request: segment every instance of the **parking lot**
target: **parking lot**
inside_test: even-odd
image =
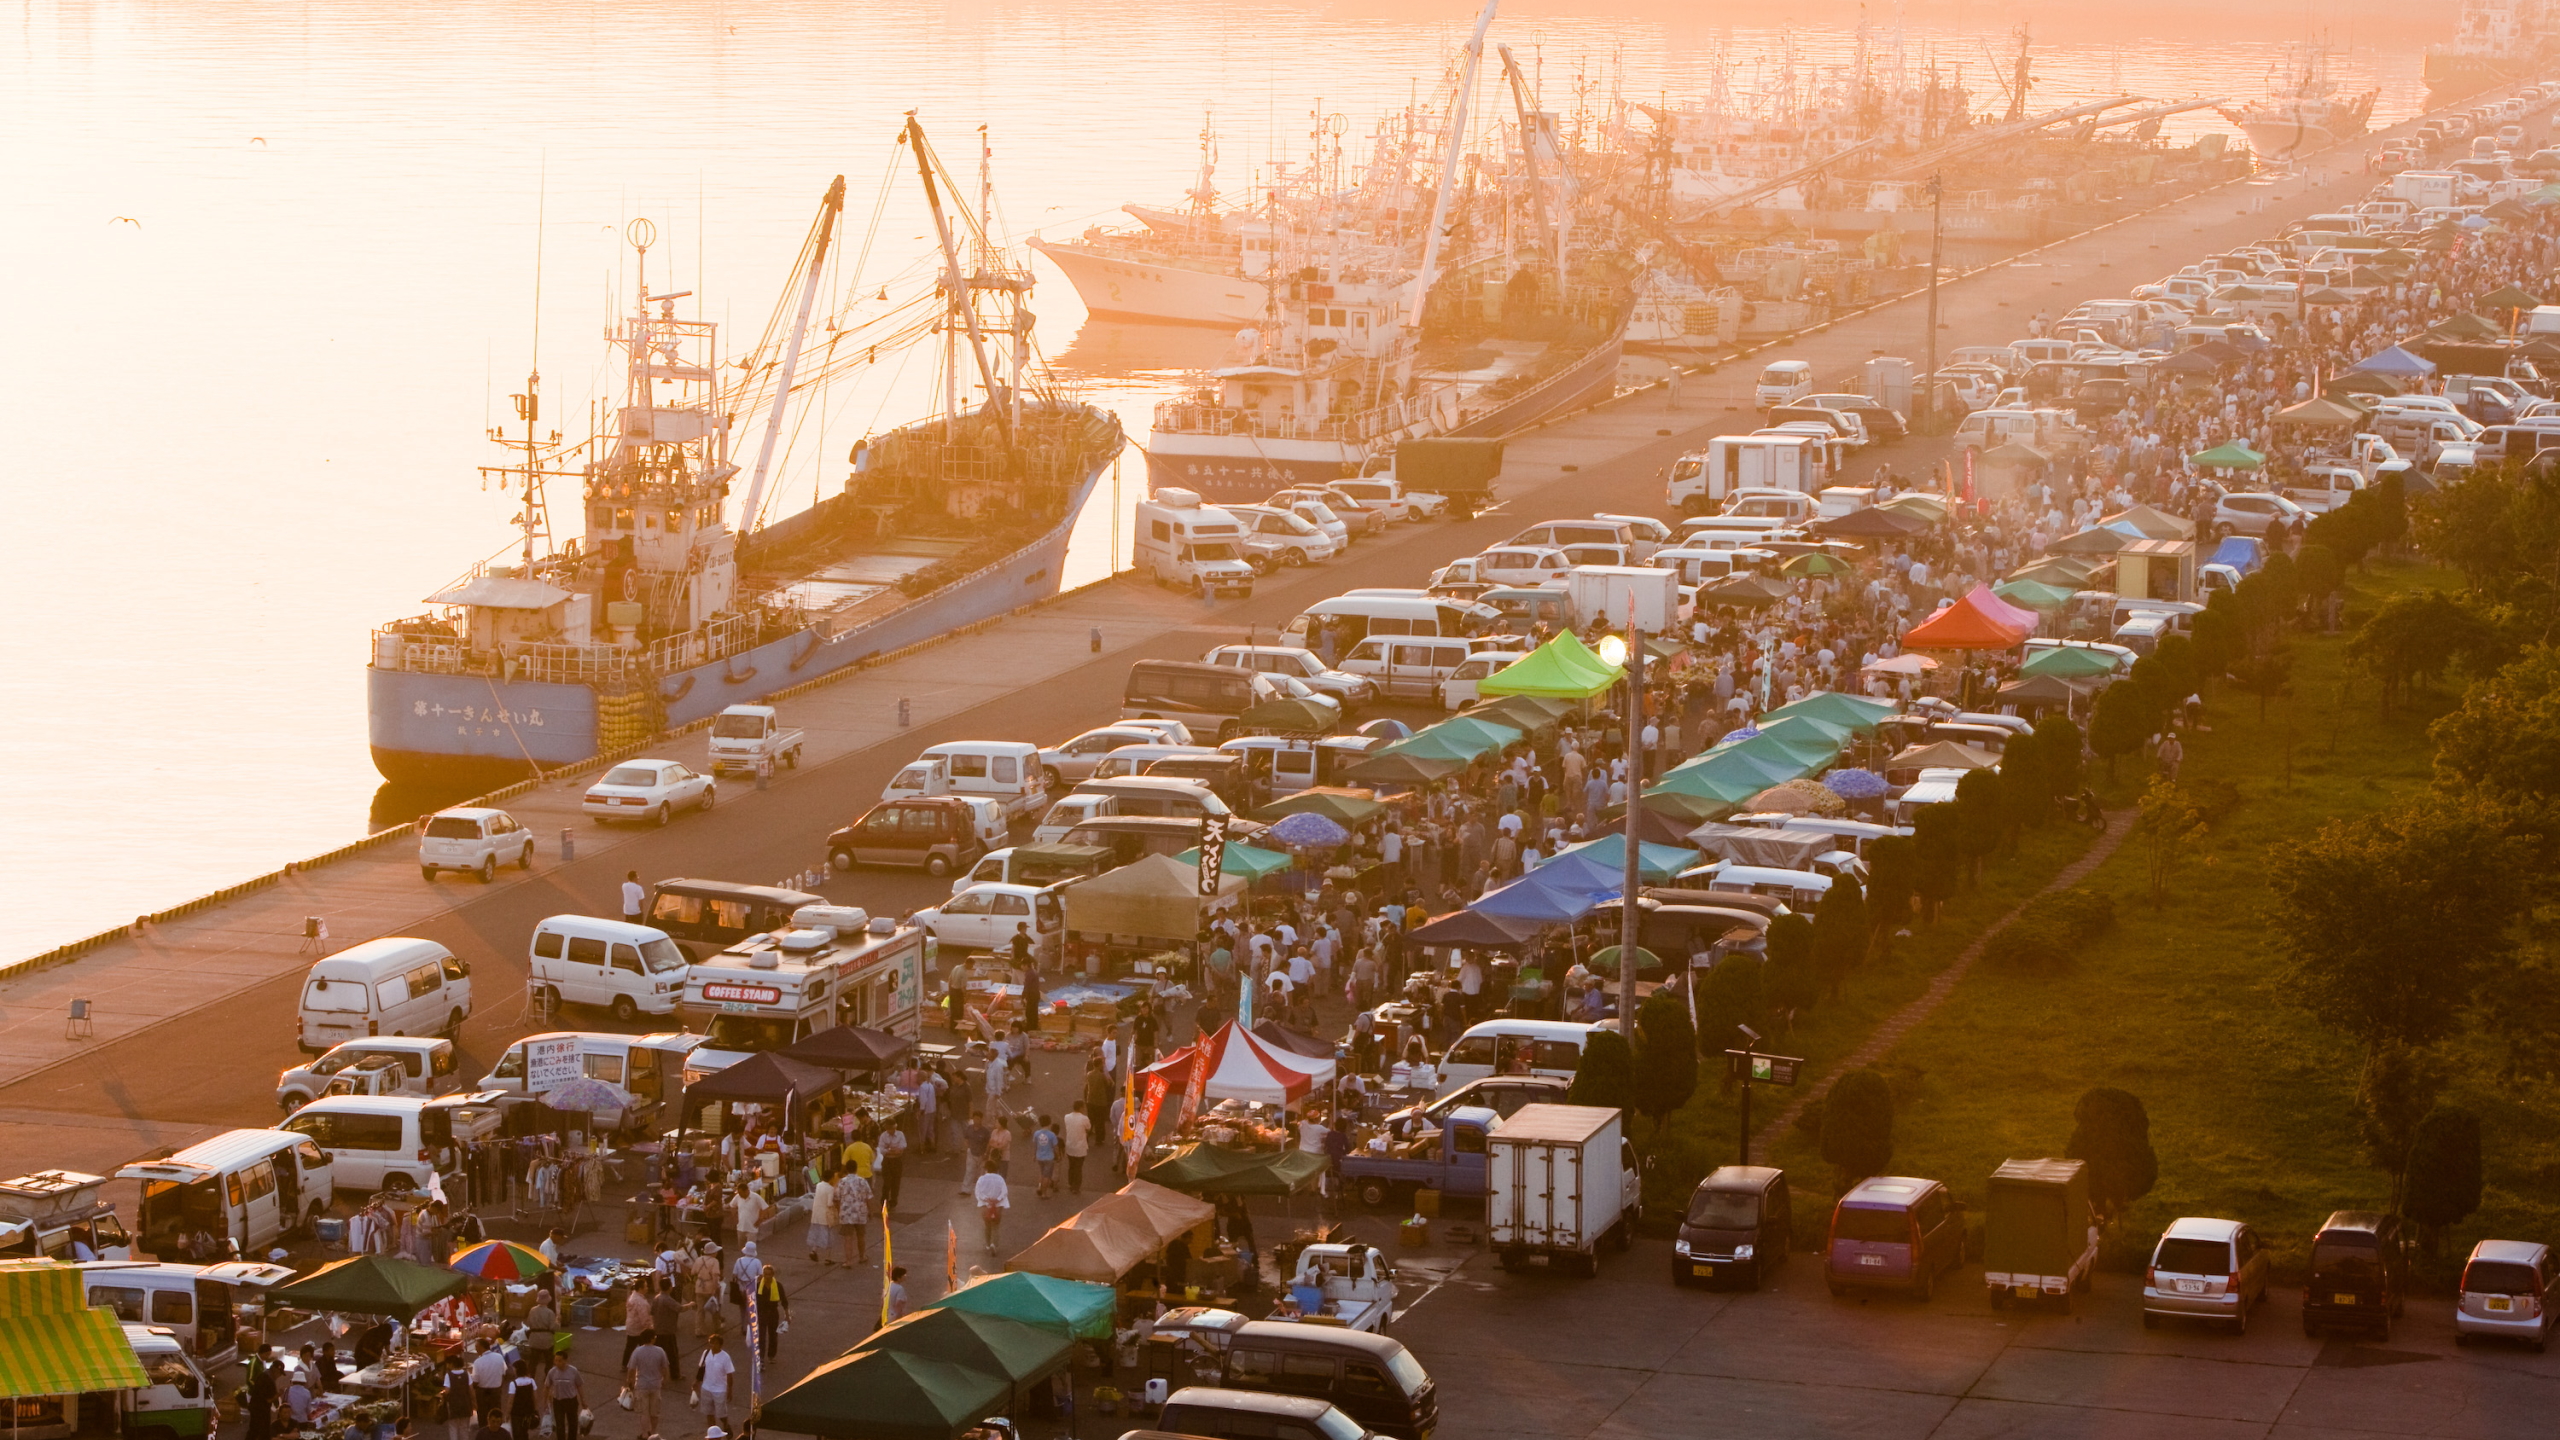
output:
[[[1536,1269],[1509,1275],[1480,1252],[1438,1283],[1406,1284],[1406,1311],[1390,1329],[1415,1350],[1441,1387],[1441,1435],[1461,1440],[1507,1437],[1648,1437],[1710,1433],[1774,1437],[2179,1437],[2402,1435],[2508,1437],[2550,1434],[2560,1406],[2560,1357],[2507,1346],[2456,1348],[2449,1299],[2415,1296],[2388,1341],[2303,1337],[2297,1288],[2277,1287],[2244,1337],[2176,1322],[2148,1331],[2139,1323],[2139,1277],[2102,1274],[2069,1313],[1990,1309],[1977,1264],[1949,1276],[1927,1306],[1906,1298],[1832,1299],[1814,1257],[1799,1253],[1756,1294],[1673,1287],[1668,1242],[1639,1240],[1628,1254],[1606,1256],[1596,1281]]]

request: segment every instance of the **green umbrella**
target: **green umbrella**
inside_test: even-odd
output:
[[[1324,734],[1331,732],[1339,722],[1339,712],[1329,707],[1292,696],[1281,696],[1261,702],[1238,715],[1231,725],[1237,730],[1261,730],[1283,733]]]
[[[2189,457],[2190,463],[2209,468],[2255,470],[2263,464],[2265,456],[2234,442],[2227,443]]]
[[[950,1440],[972,1422],[1003,1412],[1011,1398],[1014,1383],[1002,1375],[925,1356],[890,1350],[861,1349],[832,1360],[763,1403],[757,1417],[758,1428],[844,1440]]]
[[[1229,841],[1222,850],[1222,873],[1235,875],[1251,883],[1288,868],[1293,862],[1293,857],[1286,853],[1270,851]],[[1196,867],[1199,862],[1199,849],[1195,847],[1174,857],[1179,863]]]
[[[1107,1285],[1019,1272],[982,1278],[929,1304],[928,1308],[949,1308],[999,1316],[1073,1339],[1099,1339],[1111,1336],[1116,1312],[1116,1293]],[[1313,1157],[1321,1168],[1321,1157]]]
[[[1781,574],[1793,578],[1822,578],[1851,573],[1855,567],[1837,557],[1822,553],[1808,553],[1794,558],[1781,567]]]
[[[2115,668],[2115,659],[2109,653],[2078,647],[2059,647],[2037,651],[2028,657],[2021,667],[2021,674],[2041,676],[2048,675],[2064,679],[2111,674]]]
[[[362,1255],[339,1261],[266,1291],[269,1305],[310,1311],[383,1316],[405,1321],[439,1301],[461,1293],[471,1285],[471,1276],[439,1267],[430,1267],[389,1255]]]
[[[1387,808],[1376,799],[1332,789],[1313,789],[1282,797],[1252,812],[1252,818],[1268,823],[1293,813],[1316,813],[1349,827],[1362,823]]]

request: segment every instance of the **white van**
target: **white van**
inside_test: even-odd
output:
[[[1195,819],[1232,813],[1221,798],[1205,784],[1194,780],[1168,776],[1136,775],[1080,782],[1073,794],[1109,797],[1113,802],[1112,813],[1120,815],[1148,815]]]
[[[1588,1035],[1603,1027],[1587,1023],[1526,1019],[1497,1019],[1480,1023],[1466,1030],[1439,1061],[1437,1096],[1445,1096],[1465,1084],[1496,1075],[1523,1073],[1553,1076],[1570,1080],[1577,1070]]]
[[[1250,597],[1256,573],[1246,557],[1246,526],[1223,509],[1204,506],[1197,492],[1168,487],[1136,505],[1133,568],[1161,583],[1199,592]]]
[[[429,1099],[400,1096],[327,1096],[297,1111],[282,1127],[307,1138],[330,1158],[337,1184],[349,1190],[429,1189],[433,1180],[435,1152],[442,1147],[495,1134],[500,1123],[498,1092],[480,1092]]]
[[[1762,409],[1789,404],[1813,392],[1814,382],[1811,365],[1804,361],[1780,361],[1767,365],[1755,387],[1754,403]]]
[[[1063,841],[1067,833],[1086,820],[1099,816],[1119,813],[1112,798],[1105,795],[1073,793],[1057,799],[1042,817],[1032,832],[1032,843],[1045,844]]]
[[[678,1031],[637,1036],[599,1032],[543,1032],[511,1043],[476,1087],[484,1093],[542,1096],[575,1079],[597,1079],[625,1090],[642,1107],[662,1105],[678,1097],[686,1057],[704,1041],[700,1034]]]
[[[1811,915],[1835,882],[1829,874],[1744,865],[1724,859],[1682,872],[1676,883],[1680,888],[1733,890],[1776,898],[1796,912]]]
[[[129,1259],[133,1243],[113,1205],[97,1198],[109,1180],[101,1176],[53,1168],[0,1183],[0,1260],[47,1258],[64,1261],[79,1259]]]
[[[1420,594],[1385,595],[1352,593],[1321,601],[1292,620],[1283,632],[1292,642],[1311,649],[1317,623],[1326,620],[1335,621],[1347,644],[1374,635],[1464,636],[1479,632],[1499,615],[1489,607]]]
[[[368,941],[315,962],[308,973],[300,1002],[298,1044],[305,1053],[319,1054],[345,1040],[380,1034],[411,1035],[440,1034],[454,1039],[472,1008],[469,966],[436,942],[408,937],[388,937]]]
[[[1451,711],[1463,710],[1480,700],[1482,682],[1510,664],[1524,657],[1526,652],[1511,650],[1495,651],[1471,651],[1455,670],[1440,682],[1438,689],[1442,708]]]
[[[1161,759],[1218,754],[1218,747],[1162,744],[1132,744],[1115,748],[1095,764],[1086,779],[1097,780],[1145,774],[1149,766]]]
[[[556,1015],[562,1002],[608,1007],[617,1020],[628,1024],[640,1014],[671,1015],[681,996],[687,957],[671,938],[656,928],[588,916],[565,914],[550,917],[538,923],[530,942],[531,980],[550,1012]]]
[[[163,1159],[126,1165],[116,1178],[140,1181],[139,1240],[143,1249],[154,1255],[181,1254],[186,1239],[201,1234],[230,1243],[241,1255],[262,1253],[283,1236],[305,1229],[333,1205],[336,1194],[333,1160],[304,1134],[280,1129],[231,1130]]]
[[[1745,548],[1701,546],[1684,542],[1678,546],[1657,551],[1650,562],[1657,567],[1674,571],[1684,585],[1696,586],[1715,583],[1729,578],[1736,573],[1749,573],[1757,558]]]
[[[997,800],[1011,816],[1036,815],[1046,804],[1048,778],[1039,758],[1039,747],[1026,742],[964,741],[928,746],[919,757],[922,761],[941,761],[949,794]]]
[[[1359,761],[1373,747],[1384,742],[1373,736],[1343,735],[1308,739],[1279,736],[1245,736],[1222,743],[1219,751],[1245,756],[1251,772],[1264,778],[1269,796],[1276,798],[1310,788],[1341,783],[1340,771]]]
[[[92,1309],[111,1310],[126,1324],[162,1327],[205,1369],[218,1370],[240,1357],[240,1303],[293,1278],[293,1267],[259,1260],[227,1260],[208,1266],[144,1260],[99,1260],[80,1266],[80,1284]]]
[[[1411,698],[1435,697],[1441,683],[1454,675],[1474,650],[1470,642],[1461,638],[1395,637],[1372,636],[1356,645],[1339,663],[1342,671],[1365,678],[1387,696]]]

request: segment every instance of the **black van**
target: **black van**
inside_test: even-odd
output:
[[[1133,664],[1124,693],[1121,719],[1171,719],[1184,721],[1196,732],[1213,731],[1224,740],[1232,721],[1264,698],[1256,685],[1257,672],[1201,662],[1143,659]]]
[[[1423,1440],[1437,1427],[1436,1385],[1407,1347],[1392,1338],[1336,1326],[1262,1320],[1235,1329],[1226,1353],[1221,1385],[1233,1389],[1302,1396],[1327,1401],[1371,1431],[1405,1440]]]
[[[2403,1311],[2408,1264],[2407,1239],[2398,1218],[2373,1212],[2339,1211],[2328,1216],[2313,1239],[2301,1315],[2305,1336],[2317,1337],[2327,1326],[2371,1331],[2387,1341],[2392,1320]]]
[[[1672,1276],[1678,1286],[1709,1280],[1736,1280],[1755,1290],[1768,1271],[1785,1261],[1792,1237],[1789,1189],[1783,1169],[1758,1166],[1724,1166],[1713,1171],[1697,1185],[1675,1240]]]
[[[677,878],[658,881],[644,922],[676,939],[723,948],[749,936],[787,928],[793,912],[804,906],[828,904],[824,896],[759,885]]]

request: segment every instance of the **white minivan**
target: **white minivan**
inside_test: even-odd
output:
[[[231,1261],[209,1264],[139,1261],[101,1261],[78,1265],[87,1306],[113,1311],[125,1324],[164,1327],[202,1367],[218,1370],[237,1357],[241,1302],[256,1299],[268,1288],[294,1277],[292,1267],[263,1261]]]
[[[440,1035],[455,1039],[472,1008],[469,966],[437,942],[409,937],[387,937],[368,941],[315,962],[308,972],[300,1001],[298,1044],[305,1053],[320,1054],[348,1039],[379,1035]]]
[[[1588,1035],[1603,1027],[1588,1023],[1529,1019],[1499,1019],[1482,1022],[1466,1030],[1439,1061],[1437,1096],[1446,1096],[1465,1084],[1492,1076],[1523,1073],[1554,1076],[1570,1080],[1577,1070]]]
[[[1811,365],[1803,361],[1778,361],[1765,368],[1755,389],[1754,402],[1761,409],[1790,404],[1813,392],[1814,382]]]
[[[1389,697],[1438,698],[1441,683],[1451,678],[1474,651],[1474,645],[1466,639],[1410,636],[1396,637],[1373,636],[1358,643],[1340,662],[1340,670],[1366,679]]]
[[[159,1256],[181,1254],[188,1239],[201,1235],[232,1245],[239,1254],[257,1254],[326,1213],[336,1198],[332,1159],[305,1134],[283,1129],[231,1130],[159,1160],[140,1162],[118,1169],[116,1178],[140,1181],[139,1240],[142,1249]]]
[[[556,1014],[562,1002],[608,1007],[616,1019],[627,1024],[641,1014],[673,1014],[682,992],[688,957],[664,931],[650,927],[584,915],[554,915],[538,923],[529,944],[532,983],[549,1010]]]
[[[1049,781],[1037,746],[1026,742],[962,741],[928,746],[918,758],[923,761],[941,760],[949,793],[965,797],[994,799],[1003,805],[1010,816],[1036,815],[1046,805]]]
[[[425,1099],[400,1096],[331,1096],[310,1103],[286,1120],[282,1127],[308,1139],[330,1158],[336,1184],[350,1191],[428,1189],[435,1175],[435,1153],[444,1146],[494,1135],[500,1126],[497,1091]]]

